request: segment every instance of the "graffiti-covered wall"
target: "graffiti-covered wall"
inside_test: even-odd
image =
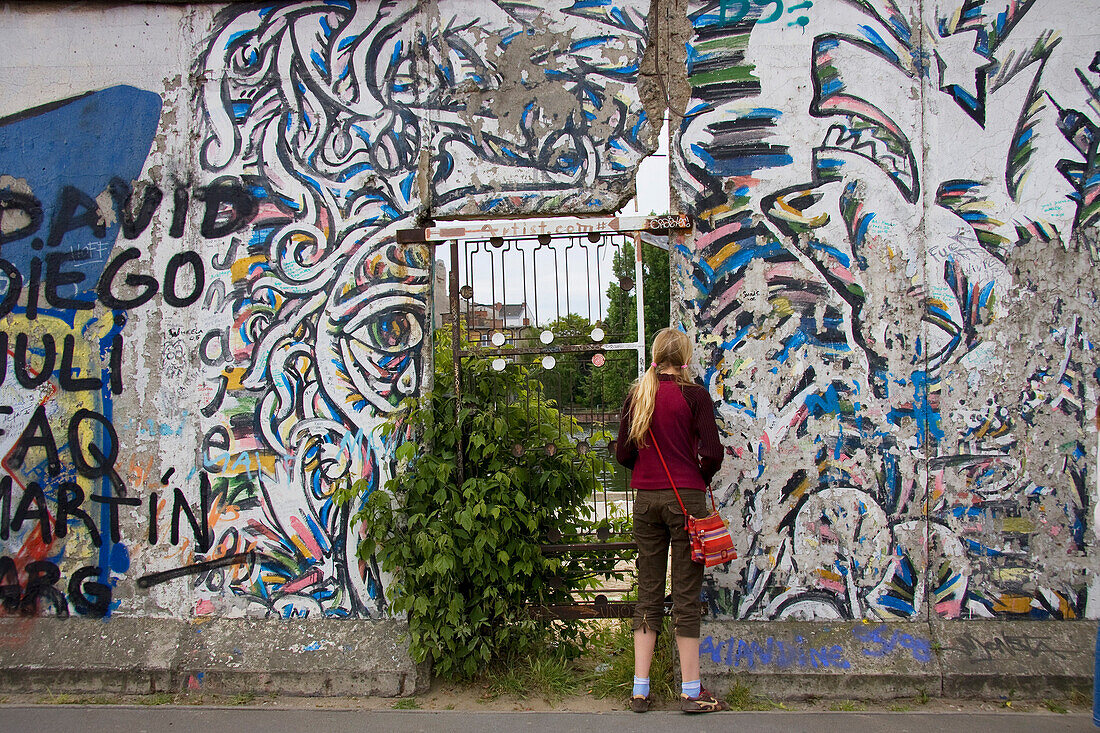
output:
[[[5,611],[50,616],[381,618],[388,616],[387,581],[374,561],[357,559],[355,509],[334,503],[333,492],[353,478],[366,478],[371,491],[393,474],[395,447],[411,436],[379,429],[402,398],[420,393],[430,369],[430,251],[396,243],[395,233],[431,216],[501,216],[547,212],[581,214],[618,208],[630,197],[636,165],[657,143],[636,88],[646,40],[647,2],[333,2],[110,7],[17,6],[0,11],[0,38],[7,52],[0,112],[0,263],[3,272],[0,383],[0,587]]]
[[[395,448],[413,435],[379,430],[399,401],[427,386],[432,252],[396,242],[396,232],[436,219],[615,212],[632,196],[638,162],[656,149],[661,116],[670,117],[673,199],[695,227],[674,244],[675,318],[697,339],[701,377],[716,401],[729,457],[715,485],[743,557],[708,580],[709,613],[727,619],[1079,618],[1100,613],[1089,607],[1097,489],[1097,280],[1100,167],[1100,7],[1093,1],[722,0],[718,2],[437,0],[316,0],[276,4],[85,6],[19,4],[0,11],[0,477],[0,596],[5,611],[41,616],[386,618],[388,580],[373,561],[356,558],[355,506],[337,506],[332,494],[352,477],[366,477],[373,491],[395,471]]]
[[[717,488],[746,550],[739,565],[713,576],[710,610],[729,619],[1077,618],[1097,615],[1090,592],[1096,577],[1094,522],[1097,495],[1098,265],[1100,94],[1100,6],[1093,2],[846,0],[724,0],[687,5],[685,71],[691,99],[674,119],[675,189],[698,229],[678,247],[681,317],[704,353],[704,378],[719,406],[729,455]]]

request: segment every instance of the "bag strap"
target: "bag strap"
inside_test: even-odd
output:
[[[685,522],[689,515],[676,487],[662,452],[651,429],[648,432],[650,439],[651,439],[670,482],[670,484],[685,516]],[[711,501],[715,512],[717,512],[717,507],[713,495],[713,491],[706,490],[710,495]]]

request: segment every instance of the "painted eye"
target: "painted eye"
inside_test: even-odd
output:
[[[260,66],[262,58],[262,48],[252,33],[234,40],[234,47],[230,52],[230,63],[235,71],[243,73],[249,73],[256,70]]]
[[[400,353],[414,348],[421,343],[423,336],[423,329],[418,316],[405,310],[389,309],[380,312],[365,319],[360,326],[347,335],[370,348],[383,353],[392,354]]]
[[[546,139],[539,153],[539,162],[548,169],[558,173],[574,175],[580,171],[588,162],[585,148],[580,138],[565,131],[559,131]]]

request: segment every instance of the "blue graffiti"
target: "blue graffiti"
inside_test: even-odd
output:
[[[752,4],[761,10],[760,17],[751,20],[755,23],[764,24],[773,23],[780,20],[784,14],[784,6],[782,0],[752,0],[751,5],[749,0],[720,0],[719,7],[719,14],[716,20],[718,25],[733,25],[745,19],[749,15]],[[787,14],[793,14],[801,10],[807,10],[814,5],[810,0],[804,0],[785,9]],[[809,17],[803,14],[798,14],[795,19],[788,22],[787,26],[798,26],[805,28],[809,22]],[[770,7],[766,13],[762,11]],[[714,22],[709,16],[707,20]]]
[[[710,635],[701,640],[700,656],[709,655],[716,664],[753,670],[756,666],[774,666],[780,669],[796,667],[849,669],[850,664],[844,657],[843,647],[836,645],[816,647],[807,645],[805,637],[796,636],[793,641],[786,642],[770,637],[762,644],[757,641],[730,638],[716,643]]]
[[[75,300],[89,300],[93,297],[89,292],[100,279],[120,229],[120,221],[99,223],[93,196],[108,190],[113,178],[129,181],[139,178],[159,123],[162,101],[157,94],[127,86],[119,86],[30,109],[0,120],[0,172],[24,180],[38,209],[30,218],[36,224],[5,237],[4,256],[21,273],[29,273],[33,257],[43,257],[43,248],[72,255],[66,262],[65,272],[83,274],[82,285],[68,284],[60,286],[61,294]]]
[[[878,658],[884,657],[900,648],[909,650],[915,660],[922,663],[931,661],[931,645],[928,640],[901,632],[895,629],[890,633],[891,629],[885,625],[873,625],[871,626],[858,626],[852,629],[853,637],[864,643],[863,653],[867,656]]]
[[[0,233],[7,270],[4,291],[13,300],[11,310],[31,320],[38,316],[37,291],[44,266],[46,295],[70,311],[92,308],[95,286],[100,280],[120,232],[126,233],[121,209],[117,220],[103,221],[95,195],[108,192],[118,208],[130,181],[141,175],[159,123],[163,101],[158,94],[128,86],[117,86],[22,111],[0,120],[0,171],[19,183],[0,192],[6,215],[18,208],[23,213],[22,227]],[[95,399],[90,425],[95,445],[109,445],[106,454],[112,463],[119,449],[112,425],[114,396],[122,386],[104,378]],[[110,572],[129,565],[128,552],[114,533],[106,533],[99,548],[97,581],[105,588],[115,584]],[[110,466],[84,469],[85,474],[98,480],[100,498],[122,501],[112,481]],[[124,321],[118,317],[97,344],[101,356],[111,351]],[[16,305],[17,275],[28,277],[27,308]],[[116,526],[111,501],[102,501],[99,520],[102,527]],[[47,465],[50,483],[63,480],[59,465]],[[72,327],[72,316],[60,318]],[[51,559],[60,560],[61,550]],[[117,607],[117,601],[102,611]]]
[[[733,637],[717,641],[711,636],[705,636],[700,643],[700,657],[709,656],[714,663],[749,670],[762,666],[772,666],[779,669],[802,668],[819,669],[832,668],[845,670],[851,668],[843,647],[837,644],[814,646],[801,636],[796,636],[790,641],[778,640],[770,636],[762,642]],[[900,650],[907,650],[917,662],[926,663],[932,660],[932,648],[929,640],[882,625],[864,625],[852,628],[852,637],[861,644],[862,655],[880,659]]]

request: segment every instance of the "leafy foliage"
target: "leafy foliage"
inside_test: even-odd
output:
[[[493,660],[523,653],[547,635],[549,622],[536,621],[525,612],[525,603],[545,604],[567,602],[570,579],[582,583],[596,572],[609,570],[597,562],[542,555],[539,545],[551,535],[591,521],[588,499],[597,475],[608,467],[595,451],[579,452],[570,436],[579,433],[579,426],[544,399],[538,382],[528,378],[526,367],[515,363],[503,371],[492,370],[489,359],[472,358],[465,364],[462,405],[448,388],[452,373],[450,333],[440,329],[435,340],[435,389],[417,401],[407,399],[386,430],[408,430],[413,437],[396,450],[401,467],[382,489],[372,493],[356,515],[364,530],[357,553],[365,560],[376,556],[386,571],[393,573],[392,609],[408,614],[411,653],[417,661],[430,660],[440,677],[468,679]],[[362,479],[346,490],[342,499],[351,500],[370,488]],[[561,639],[579,638],[577,625],[557,627]],[[464,480],[458,481],[460,450],[465,470]],[[555,576],[567,578],[565,585],[552,582]]]

